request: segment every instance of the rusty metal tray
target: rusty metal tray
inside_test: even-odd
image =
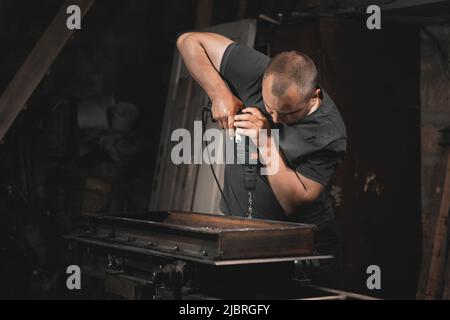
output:
[[[66,238],[87,244],[94,245],[146,254],[153,254],[202,262],[218,264],[228,261],[247,259],[251,260],[277,258],[277,261],[289,260],[293,257],[311,256],[313,251],[313,239],[314,225],[232,217],[210,214],[174,211],[149,211],[143,212],[112,214],[84,214],[88,220],[90,228],[89,232],[67,236]]]

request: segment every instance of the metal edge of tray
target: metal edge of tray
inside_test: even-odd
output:
[[[279,222],[273,221],[279,224],[286,224],[286,226],[280,226],[263,228],[255,228],[247,227],[243,228],[223,229],[205,228],[177,225],[146,220],[129,218],[125,217],[110,215],[94,214],[86,213],[82,215],[89,219],[93,219],[99,221],[121,223],[119,222],[137,225],[153,226],[155,227],[173,230],[181,230],[191,232],[209,234],[218,234],[222,232],[239,231],[250,231],[254,230],[258,231],[277,230],[296,230],[310,228],[314,229],[314,225],[285,222]],[[216,216],[212,214],[195,213],[196,215]],[[240,220],[248,220],[243,218],[231,217]],[[273,220],[261,220],[269,223]],[[175,212],[181,212],[180,210]]]
[[[330,259],[334,257],[331,255],[307,256],[280,257],[270,258],[260,258],[242,259],[220,260],[202,259],[187,255],[182,255],[174,253],[167,253],[162,251],[140,248],[133,246],[98,240],[88,239],[74,235],[68,235],[62,237],[68,240],[77,241],[88,244],[119,250],[125,250],[136,253],[148,255],[150,254],[161,257],[166,258],[185,260],[206,264],[218,266],[237,265],[247,264],[270,263],[282,262],[312,260]]]

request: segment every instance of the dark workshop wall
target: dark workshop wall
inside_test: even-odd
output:
[[[443,187],[445,175],[445,167],[447,163],[446,149],[439,145],[440,134],[439,130],[450,126],[450,83],[448,62],[442,61],[445,56],[439,46],[448,53],[450,49],[450,26],[427,26],[428,33],[421,31],[421,83],[420,87],[421,99],[421,159],[422,163],[421,174],[421,187],[423,235],[423,257],[418,298],[424,298],[429,277],[429,267],[432,249],[436,232],[436,225],[443,192]],[[447,264],[447,291],[449,284],[449,268]],[[430,36],[435,37],[434,41]]]
[[[62,269],[58,267],[61,252],[59,234],[64,233],[73,226],[72,221],[83,211],[115,211],[147,209],[161,123],[173,52],[177,33],[194,27],[196,0],[182,1],[172,0],[161,2],[141,0],[126,1],[112,0],[97,0],[82,22],[82,27],[60,53],[50,70],[12,126],[0,148],[0,216],[1,243],[5,244],[3,235],[21,240],[20,245],[7,246],[11,250],[8,262],[0,265],[2,286],[0,297],[24,297],[57,294],[44,291],[52,287],[57,275]],[[0,0],[0,92],[4,89],[47,27],[63,2],[56,0],[18,1]],[[123,135],[117,135],[107,130],[88,134],[79,129],[76,122],[76,104],[90,95],[111,94],[119,101],[129,101],[139,108],[141,118],[133,131]],[[34,282],[28,282],[32,270],[45,270],[46,274],[38,272]],[[36,260],[23,261],[32,255]],[[101,139],[110,143],[99,144]],[[30,252],[23,252],[23,248],[28,248]]]
[[[30,137],[29,145],[38,144],[41,149],[36,156],[44,166],[41,170],[46,173],[50,162],[46,155],[48,147],[32,140],[48,129],[57,120],[72,125],[76,103],[90,95],[107,94],[113,95],[117,101],[127,101],[136,105],[140,112],[139,124],[133,135],[130,148],[140,149],[127,159],[127,169],[125,173],[117,173],[117,165],[122,167],[124,163],[112,164],[107,155],[96,155],[95,164],[91,166],[88,175],[92,173],[100,180],[99,184],[123,181],[119,176],[128,176],[126,188],[119,187],[117,194],[122,201],[131,201],[127,209],[147,208],[151,181],[158,142],[172,55],[176,37],[180,31],[192,28],[195,20],[195,11],[196,1],[175,1],[153,2],[138,0],[128,2],[113,0],[97,0],[82,23],[82,28],[64,48],[53,64],[47,76],[34,93],[29,102],[30,106],[20,117],[27,120],[25,131],[21,134]],[[0,53],[0,90],[5,87],[33,47],[59,8],[62,2],[53,0],[31,1],[21,1],[1,0],[0,5],[0,35],[2,42]],[[52,135],[68,135],[66,141],[61,141],[63,151],[59,150],[58,155],[78,161],[79,155],[77,148],[80,143],[77,128],[71,128],[72,132],[53,132]],[[72,104],[65,116],[52,111],[56,101],[67,100]],[[53,184],[57,183],[61,171],[55,170],[55,179],[49,177]],[[124,203],[117,205],[115,209],[123,209]],[[115,172],[112,176],[108,176],[108,172]],[[78,172],[83,176],[87,172]],[[54,196],[47,196],[50,201]],[[60,118],[71,117],[70,120]],[[133,179],[132,185],[127,184]],[[126,197],[134,199],[122,199]]]
[[[323,18],[295,25],[269,28],[265,35],[259,37],[260,45],[265,41],[270,42],[269,49],[272,55],[280,51],[296,49],[302,51],[313,57],[319,66],[323,85],[340,109],[348,130],[348,156],[336,174],[331,191],[335,200],[337,220],[339,225],[343,251],[342,262],[347,289],[388,298],[415,298],[421,251],[420,205],[419,84],[419,40],[417,27],[408,25],[385,24],[382,31],[371,32],[360,26],[365,21],[329,19]],[[380,265],[382,272],[382,290],[377,293],[366,289],[366,268],[371,264]]]
[[[344,240],[344,265],[347,271],[347,282],[354,287],[362,284],[367,277],[364,269],[371,264],[380,265],[383,275],[382,294],[388,298],[415,298],[419,268],[421,236],[420,222],[420,200],[419,89],[419,43],[417,27],[410,25],[385,24],[382,32],[374,33],[364,29],[357,29],[346,23],[338,25],[324,23],[322,29],[327,36],[329,46],[324,53],[326,57],[324,72],[330,71],[330,78],[323,82],[334,88],[334,94],[342,108],[349,132],[349,157],[336,178],[336,185],[342,184],[344,196],[343,204],[337,211]]]

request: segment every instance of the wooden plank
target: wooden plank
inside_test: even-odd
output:
[[[161,199],[164,194],[164,187],[169,179],[166,176],[166,171],[172,162],[168,163],[170,152],[168,146],[172,129],[174,126],[172,123],[174,116],[175,104],[179,90],[180,79],[180,75],[184,66],[182,62],[181,58],[176,49],[173,59],[168,94],[166,101],[162,128],[161,131],[159,147],[156,162],[151,198],[149,206],[149,210],[168,209],[168,202]]]
[[[346,298],[346,296],[344,295],[332,295],[328,296],[319,297],[309,298],[303,298],[298,300],[301,300],[321,301],[324,300],[345,300]]]
[[[176,209],[181,210],[182,208],[174,200],[177,194],[177,192],[182,186],[181,182],[184,165],[175,165],[171,158],[171,149],[176,143],[167,141],[165,148],[165,171],[164,180],[160,201],[165,205],[162,207],[158,207],[158,209]],[[171,114],[171,121],[170,126],[166,129],[170,130],[167,137],[169,138],[173,130],[180,128],[185,128],[185,123],[184,121],[186,112],[189,110],[187,103],[190,99],[191,79],[184,77],[180,77],[178,80],[178,87],[175,100],[173,103],[173,111]]]
[[[238,15],[238,19],[240,20],[244,19],[246,14],[247,8],[248,5],[247,0],[239,0]]]
[[[255,219],[248,219],[236,217],[232,217],[217,215],[196,213],[180,212],[175,212],[171,211],[167,217],[166,222],[168,223],[196,227],[204,227],[226,229],[253,228],[283,228],[304,226],[306,228],[313,228],[309,225],[305,225],[275,221]]]
[[[446,268],[444,282],[444,291],[442,297],[442,299],[446,300],[450,300],[450,263],[449,258],[450,250],[448,245],[447,247],[447,251]],[[449,229],[447,227],[447,233]]]
[[[426,6],[440,4],[447,2],[447,0],[398,0],[391,3],[383,4],[380,6],[381,10],[396,10],[414,7],[423,6],[428,5]]]
[[[206,28],[207,27],[211,25],[213,10],[214,5],[214,1],[212,0],[197,0],[196,22],[195,25],[196,29]]]
[[[435,299],[439,297],[444,284],[444,274],[445,262],[447,251],[447,228],[448,216],[450,208],[450,153],[449,151],[448,156],[447,166],[444,185],[439,213],[436,228],[429,273],[425,295],[425,299]]]
[[[197,173],[199,165],[191,164],[192,165],[177,166],[179,171],[179,177],[176,190],[172,195],[172,209],[191,211],[193,203],[193,196],[195,192],[195,186],[197,179]],[[189,78],[189,84],[188,95],[182,110],[180,110],[180,114],[183,114],[183,118],[180,127],[186,128],[194,138],[194,121],[200,121],[202,112],[202,107],[207,104],[203,104],[205,97],[205,93],[192,78]],[[191,150],[195,153],[195,143],[192,143]],[[195,161],[193,156],[191,161]],[[188,105],[192,106],[190,109]]]
[[[67,28],[66,23],[68,16],[65,9],[70,5],[78,5],[81,10],[81,15],[84,16],[95,0],[68,0],[60,9],[48,27],[34,47],[0,98],[0,140],[3,138],[15,119],[47,72],[49,68],[59,53],[72,35],[73,31]]]
[[[357,294],[350,292],[334,289],[329,288],[315,285],[308,285],[307,287],[326,292],[333,293],[338,295],[342,295],[346,297],[346,299],[366,300],[379,300],[381,299],[365,295]]]

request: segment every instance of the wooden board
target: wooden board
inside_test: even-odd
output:
[[[448,217],[450,208],[450,153],[448,153],[448,159],[444,185],[438,218],[436,226],[436,229],[433,247],[427,283],[425,297],[427,299],[435,299],[440,298],[442,292],[445,288],[446,273],[445,270],[447,254]]]
[[[81,15],[84,16],[95,0],[74,0],[72,1],[66,1],[52,21],[23,64],[5,90],[0,98],[0,140],[1,140],[36,88],[57,56],[71,36],[74,30],[69,30],[66,25],[67,16],[66,9],[69,5],[78,5],[81,10]]]

